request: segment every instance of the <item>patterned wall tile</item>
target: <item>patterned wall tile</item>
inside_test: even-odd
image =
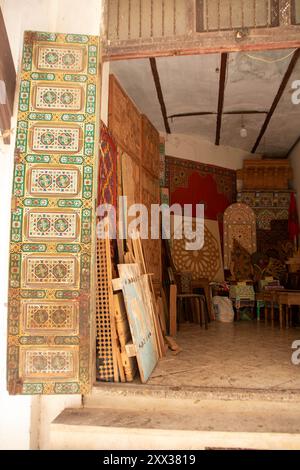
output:
[[[49,212],[33,210],[28,212],[26,215],[26,235],[28,239],[57,239],[74,240],[78,238],[79,234],[79,218],[77,212],[61,212],[53,211]]]
[[[80,72],[84,70],[86,60],[85,55],[85,48],[72,46],[72,47],[61,46],[57,45],[40,45],[36,48],[35,63],[37,69],[42,70],[69,71],[76,72]]]
[[[28,191],[33,195],[45,195],[45,193],[50,196],[62,195],[65,196],[73,196],[78,195],[81,189],[81,177],[78,169],[62,167],[55,168],[47,167],[34,167],[29,170]]]
[[[48,109],[60,111],[65,111],[74,112],[83,110],[84,98],[84,91],[82,87],[78,86],[52,85],[48,83],[46,84],[39,84],[33,87],[33,107],[37,109],[44,110]]]
[[[22,281],[24,288],[35,287],[52,288],[67,287],[76,287],[79,283],[78,272],[79,274],[78,260],[73,256],[51,256],[32,255],[24,257],[23,261],[22,272],[23,272]]]
[[[93,260],[91,256],[95,234],[92,227],[94,197],[93,178],[97,147],[95,140],[95,130],[99,126],[96,118],[98,57],[98,37],[30,31],[25,33],[24,40],[22,68],[20,79],[19,110],[16,128],[16,142],[10,251],[8,349],[8,391],[13,394],[41,394],[88,393],[91,386],[91,369],[89,349],[91,344],[90,329],[93,307],[90,303]]]
[[[25,379],[34,379],[38,378],[44,380],[58,378],[67,379],[78,375],[78,365],[76,359],[76,350],[72,349],[59,349],[45,350],[45,348],[26,348],[20,347],[20,376]]]
[[[49,335],[58,334],[68,334],[77,335],[79,332],[78,323],[79,317],[79,312],[78,303],[67,301],[56,302],[46,301],[32,302],[22,301],[21,305],[22,313],[22,321],[25,334],[26,333],[37,333]]]
[[[30,140],[29,144],[31,151],[37,152],[41,152],[68,153],[78,153],[82,147],[82,131],[79,126],[47,125],[33,125],[30,130]]]

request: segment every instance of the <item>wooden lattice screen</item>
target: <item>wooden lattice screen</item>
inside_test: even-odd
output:
[[[101,381],[114,382],[115,370],[117,363],[116,358],[114,354],[112,342],[112,324],[114,307],[113,306],[113,297],[111,279],[111,265],[109,249],[108,248],[109,240],[97,240],[97,277],[96,300],[96,312],[97,334],[97,376]]]

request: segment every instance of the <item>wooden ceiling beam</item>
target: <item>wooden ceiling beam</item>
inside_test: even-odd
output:
[[[300,49],[297,49],[294,53],[291,60],[287,70],[283,78],[277,93],[275,97],[271,107],[262,126],[261,130],[257,139],[255,143],[251,153],[255,153],[267,129],[278,104],[280,101],[295,67],[300,56]]]
[[[217,112],[193,112],[189,113],[184,113],[168,116],[168,119],[180,118],[184,117],[203,116],[213,115],[217,115]],[[236,111],[224,112],[221,114],[226,115],[247,115],[264,114],[268,114],[268,111],[261,111],[252,110],[248,111]]]
[[[220,145],[221,128],[222,124],[222,118],[224,102],[225,84],[227,68],[228,54],[229,53],[222,53],[221,56],[221,67],[220,72],[219,89],[218,108],[217,119],[216,134],[215,145]]]
[[[165,104],[162,90],[161,86],[160,79],[157,67],[156,59],[154,57],[149,59],[153,77],[156,89],[158,100],[159,101],[164,122],[165,128],[167,134],[171,134],[171,131],[168,120],[166,108]]]

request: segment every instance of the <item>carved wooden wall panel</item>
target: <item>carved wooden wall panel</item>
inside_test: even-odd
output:
[[[243,180],[243,189],[257,189],[284,190],[289,188],[289,182],[293,176],[293,172],[290,163],[288,159],[278,159],[274,160],[245,160],[244,163],[243,169],[238,171],[238,179]]]
[[[156,178],[159,178],[160,172],[160,139],[158,131],[156,129],[144,114],[142,117],[142,166],[148,171]]]
[[[158,287],[161,283],[161,240],[151,239],[151,224],[150,226],[151,218],[151,204],[160,204],[160,195],[159,180],[155,178],[145,171],[143,171],[141,175],[141,202],[148,208],[149,226],[149,235],[147,240],[142,239],[142,244],[146,263],[149,273],[153,274],[153,283]]]
[[[8,389],[11,394],[54,394],[87,393],[91,386],[91,327],[94,310],[91,293],[93,275],[92,258],[94,251],[94,163],[95,157],[98,42],[98,38],[81,35],[27,32],[25,35],[19,100],[13,192],[10,257],[8,346]]]
[[[212,282],[220,282],[224,281],[224,275],[220,237],[218,222],[210,220],[204,220],[204,244],[201,250],[186,250],[186,243],[187,239],[185,237],[179,238],[182,232],[180,227],[173,229],[171,236],[171,252],[173,261],[177,271],[182,272],[190,272],[193,280],[205,278]],[[196,219],[193,219],[192,224],[193,233],[197,232],[197,236],[200,238],[203,228],[200,224],[196,228]],[[185,224],[185,233],[190,241],[193,238],[191,231],[190,223]]]
[[[136,107],[121,87],[115,77],[111,74],[109,85],[109,128],[118,145],[122,147],[122,149],[134,157],[139,160],[141,155],[141,117],[139,112]]]
[[[109,103],[109,127],[118,145],[118,195],[127,196],[127,208],[133,204],[144,203],[151,215],[151,204],[160,204],[160,186],[159,182],[160,168],[160,143],[159,134],[146,116],[141,116],[133,103],[120,86],[115,77],[111,75],[110,80]],[[161,240],[151,240],[151,228],[149,224],[149,239],[142,240],[148,271],[154,274],[153,283],[160,286],[161,282]],[[128,225],[134,217],[127,217]],[[120,209],[118,205],[118,212],[120,215]]]
[[[236,203],[227,208],[224,214],[224,267],[229,270],[231,262],[232,251],[234,247],[234,239],[250,254],[255,253],[257,248],[256,235],[256,217],[254,212],[250,207],[245,204],[240,203]]]

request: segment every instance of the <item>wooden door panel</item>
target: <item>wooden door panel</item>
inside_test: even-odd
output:
[[[98,79],[98,37],[81,35],[43,33],[25,32],[19,101],[12,208],[10,264],[8,347],[8,389],[11,394],[48,394],[87,393],[91,386],[91,336],[93,332],[94,304],[90,289],[93,281],[92,258],[94,254],[94,176],[97,133],[96,110]]]

